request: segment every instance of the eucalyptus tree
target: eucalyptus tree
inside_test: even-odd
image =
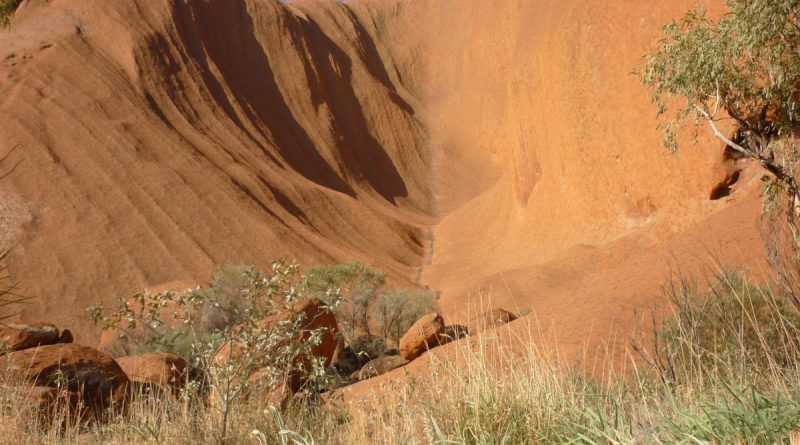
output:
[[[766,241],[771,260],[782,286],[800,308],[800,228],[797,223],[800,212],[800,187],[798,183],[800,156],[797,143],[800,93],[800,0],[726,0],[726,14],[714,19],[703,9],[691,10],[682,19],[667,24],[654,52],[645,56],[644,66],[640,73],[642,83],[651,89],[659,116],[664,119],[665,145],[672,150],[678,150],[676,130],[685,125],[705,126],[731,150],[741,157],[757,161],[764,170],[764,206],[770,215]],[[735,128],[729,134],[725,128]]]
[[[640,73],[643,84],[651,88],[654,102],[658,105],[659,115],[667,117],[665,143],[671,150],[677,150],[676,128],[688,123],[706,125],[716,137],[742,156],[756,161],[770,174],[765,177],[769,199],[775,199],[782,191],[795,210],[800,202],[800,192],[797,179],[798,155],[796,136],[800,80],[800,0],[727,0],[728,12],[717,20],[712,20],[704,9],[690,11],[679,21],[674,21],[665,26],[656,51],[646,56],[644,69]],[[736,133],[728,136],[720,127],[720,121],[733,120]],[[675,108],[675,102],[667,101],[670,97],[679,99]]]

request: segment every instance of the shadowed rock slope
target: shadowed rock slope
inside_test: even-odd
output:
[[[7,199],[4,232],[16,234],[13,272],[28,294],[42,297],[27,313],[45,312],[76,318],[86,305],[146,286],[187,277],[205,279],[215,265],[228,262],[264,264],[282,255],[308,262],[363,257],[403,277],[414,277],[424,251],[424,226],[429,225],[432,206],[423,129],[389,60],[385,62],[359,21],[343,7],[320,11],[318,21],[275,1],[26,1],[9,31],[0,32],[0,106],[4,117],[0,125],[3,154],[17,147],[2,166],[23,161],[2,186]]]

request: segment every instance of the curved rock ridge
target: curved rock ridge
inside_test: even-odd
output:
[[[581,351],[586,340],[604,341],[634,325],[632,307],[651,306],[674,261],[686,272],[701,270],[710,260],[760,268],[763,256],[757,229],[756,169],[723,157],[720,144],[701,131],[696,146],[687,132],[677,155],[664,151],[651,99],[632,74],[664,24],[700,3],[719,13],[719,2],[687,0],[653,1],[447,0],[292,0],[26,0],[0,40],[0,173],[21,164],[0,185],[2,243],[15,246],[11,271],[27,294],[41,297],[22,314],[25,320],[44,314],[60,325],[83,316],[85,306],[127,297],[146,286],[175,280],[204,281],[217,264],[249,263],[264,267],[276,257],[294,258],[305,264],[356,259],[387,270],[395,282],[424,284],[441,293],[441,313],[452,323],[465,323],[492,305],[535,316],[536,323]],[[86,326],[75,334],[93,339],[98,334]],[[508,328],[522,329],[521,319]]]
[[[217,1],[150,0],[102,1],[25,1],[8,30],[0,32],[0,108],[5,117],[0,125],[1,155],[15,149],[1,167],[23,159],[22,165],[2,185],[27,205],[14,207],[25,233],[8,243],[19,246],[12,271],[29,293],[48,298],[32,311],[61,312],[74,319],[88,303],[129,295],[147,285],[187,277],[204,280],[216,265],[227,263],[266,264],[276,257],[298,258],[303,264],[362,257],[391,271],[397,279],[413,280],[421,263],[426,242],[424,228],[432,222],[433,204],[424,131],[397,73],[353,13],[344,5],[328,4],[313,16],[276,1],[251,0]]]

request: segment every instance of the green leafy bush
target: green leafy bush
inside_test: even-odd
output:
[[[102,307],[90,308],[91,316],[96,323],[102,323],[103,329],[119,331],[127,354],[137,354],[149,352],[170,352],[185,357],[191,357],[194,352],[194,344],[198,342],[205,343],[212,341],[215,333],[242,322],[244,317],[249,317],[247,294],[252,286],[251,279],[261,273],[251,266],[227,265],[219,268],[214,274],[210,285],[187,291],[187,296],[173,291],[158,295],[153,295],[143,292],[133,296],[131,300],[121,300],[114,317],[105,316]],[[180,301],[187,298],[192,300],[180,307]]]
[[[800,185],[797,174],[800,169],[800,149],[796,138],[800,117],[800,4],[797,0],[725,0],[727,13],[715,20],[702,8],[690,11],[680,20],[666,24],[655,51],[645,56],[645,62],[640,74],[642,83],[651,89],[659,116],[666,116],[665,145],[674,151],[678,149],[677,131],[679,127],[705,125],[724,146],[728,156],[753,160],[764,169],[764,210],[783,219],[784,229],[770,232],[769,239],[783,233],[784,241],[789,244],[790,255],[769,258],[782,286],[790,285],[795,296],[794,303],[800,310],[800,281],[796,271],[800,265]]]
[[[665,25],[657,50],[646,57],[646,63],[641,75],[643,83],[652,89],[654,102],[658,105],[660,115],[667,112],[665,97],[678,97],[681,106],[667,127],[667,142],[670,148],[677,149],[674,127],[687,122],[705,122],[716,136],[741,155],[758,160],[795,197],[797,193],[793,167],[798,163],[794,143],[787,139],[792,134],[799,120],[797,88],[800,84],[800,54],[798,47],[800,32],[797,0],[726,0],[728,12],[718,21],[711,20],[704,9],[691,10],[682,20]],[[734,138],[724,135],[717,126],[720,121],[732,119],[740,130]]]
[[[310,293],[324,300],[327,295],[341,295],[342,301],[338,309],[337,317],[347,340],[351,341],[361,335],[379,335],[387,342],[398,343],[403,334],[424,314],[439,311],[435,296],[430,291],[401,289],[397,290],[386,289],[386,272],[367,267],[360,261],[333,265],[312,267],[307,271],[306,284]]]

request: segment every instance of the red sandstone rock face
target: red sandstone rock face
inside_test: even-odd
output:
[[[401,356],[407,360],[411,361],[423,354],[426,351],[439,345],[439,336],[443,334],[445,326],[441,315],[435,313],[431,313],[421,317],[408,331],[401,339],[399,346]]]
[[[305,263],[361,258],[410,283],[417,279],[441,293],[440,308],[447,319],[465,323],[471,308],[469,294],[479,282],[498,306],[535,308],[538,324],[566,342],[579,359],[600,340],[636,329],[633,307],[648,307],[660,298],[660,285],[675,262],[688,274],[705,269],[709,247],[719,263],[760,268],[764,256],[758,231],[757,176],[745,169],[729,200],[709,201],[708,195],[729,173],[718,142],[701,130],[697,148],[666,154],[649,94],[631,74],[658,37],[662,26],[698,3],[694,0],[608,2],[601,0],[461,0],[459,9],[442,0],[325,2],[131,0],[122,2],[52,1],[24,1],[10,28],[0,33],[0,133],[0,157],[16,145],[4,166],[25,158],[25,171],[3,179],[4,207],[3,229],[21,249],[11,257],[15,278],[28,294],[45,296],[23,315],[52,314],[57,324],[73,323],[84,338],[92,338],[92,327],[76,325],[87,306],[128,296],[151,279],[204,278],[215,265],[231,259],[265,268],[274,257],[291,256]]]
[[[109,356],[93,348],[72,343],[50,345],[14,352],[1,360],[0,372],[13,381],[25,382],[39,386],[60,388],[79,394],[86,406],[97,414],[110,407],[121,407],[128,388],[129,379],[117,363]]]
[[[180,391],[193,376],[189,363],[184,358],[170,353],[156,352],[132,356],[118,357],[116,361],[131,381],[145,385],[153,385],[165,393],[177,395]]]

